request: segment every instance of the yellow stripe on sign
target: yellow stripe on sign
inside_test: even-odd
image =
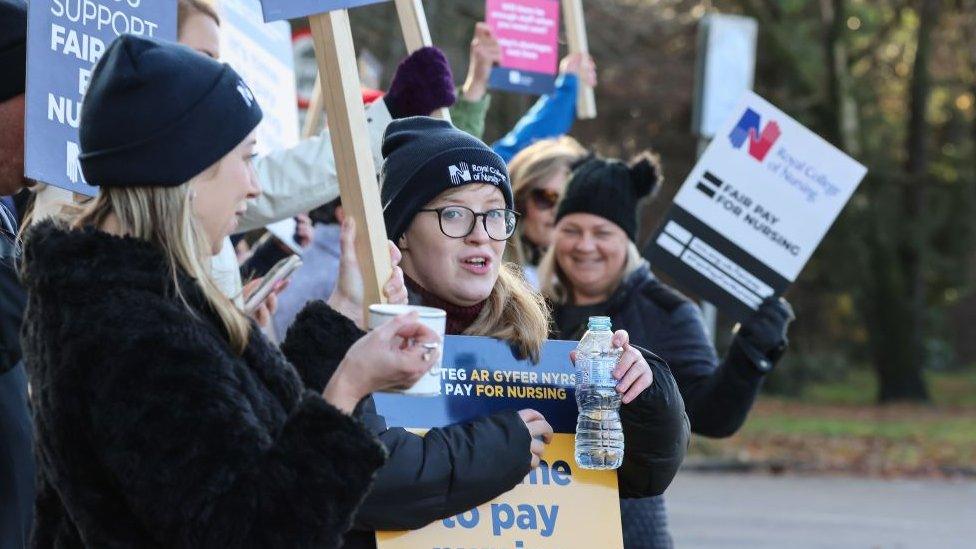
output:
[[[556,434],[544,453],[542,465],[531,473],[515,488],[492,501],[460,515],[433,523],[417,531],[377,532],[377,549],[453,549],[490,547],[500,549],[551,549],[575,547],[594,547],[617,549],[623,548],[617,479],[615,471],[593,471],[580,469],[574,461],[574,434]]]

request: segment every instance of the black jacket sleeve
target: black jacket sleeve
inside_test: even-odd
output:
[[[379,472],[372,490],[356,516],[356,528],[368,530],[399,530],[420,528],[435,520],[466,511],[512,489],[530,470],[530,434],[515,411],[503,412],[468,422],[429,430],[423,437],[399,427],[388,427],[370,398],[359,405],[357,414],[386,447],[389,455],[387,463]],[[353,342],[364,334],[352,322],[320,301],[310,303],[297,317],[281,348],[298,370],[307,386],[319,391],[324,387]]]
[[[267,404],[248,399],[248,389],[230,374],[236,360],[216,338],[200,326],[174,325],[171,320],[162,318],[116,338],[123,343],[101,357],[98,374],[77,390],[90,396],[89,419],[96,435],[93,448],[115,487],[147,532],[151,532],[162,546],[338,546],[384,457],[382,448],[359,422],[328,404],[318,393],[304,390],[297,379],[277,374],[292,404],[279,428],[269,429]],[[275,352],[277,364],[263,365],[273,373],[289,367]]]
[[[637,399],[621,407],[621,415],[625,444],[624,462],[618,470],[619,491],[622,498],[638,498],[662,494],[674,478],[685,456],[690,436],[689,422],[680,392],[668,366],[661,358],[646,350],[640,349],[652,370],[654,382]]]
[[[26,300],[26,294],[19,281],[13,257],[5,255],[4,247],[9,246],[8,252],[13,253],[13,243],[4,239],[0,234],[0,376],[11,369],[21,360],[20,331]]]
[[[706,336],[700,310],[693,304],[687,303],[672,311],[668,324],[668,337],[657,338],[662,343],[655,351],[667,358],[684,400],[692,431],[704,436],[721,438],[731,436],[742,426],[759,392],[763,377],[761,373],[753,364],[745,343],[735,338],[726,357],[720,365],[713,346]]]

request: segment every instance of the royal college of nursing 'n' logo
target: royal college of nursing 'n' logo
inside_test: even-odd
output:
[[[453,185],[460,185],[464,182],[472,182],[472,177],[470,167],[466,162],[460,162],[455,165],[450,165],[448,169],[450,178]]]
[[[237,86],[237,90],[242,97],[248,108],[252,106],[255,100],[253,93],[243,80],[239,80]]]
[[[760,130],[761,118],[759,114],[748,107],[730,134],[729,138],[734,148],[739,149],[747,140],[749,143],[748,152],[755,159],[762,162],[782,133],[776,120],[770,121]]]

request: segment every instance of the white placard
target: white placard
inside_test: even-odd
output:
[[[263,23],[260,0],[220,0],[219,9],[222,21],[221,36],[221,59],[228,63],[241,75],[251,88],[265,114],[257,130],[257,152],[261,154],[295,145],[299,139],[299,130],[291,31],[288,22]]]
[[[677,194],[673,206],[648,250],[652,262],[708,300],[713,302],[740,319],[767,297],[781,294],[797,277],[867,172],[866,168],[752,92],[747,92],[706,150]]]
[[[716,134],[723,123],[731,116],[743,93],[752,89],[754,80],[758,26],[756,20],[748,17],[718,14],[711,14],[702,19],[700,32],[702,36],[699,41],[700,55],[696,95],[699,103],[696,107],[695,130],[700,136],[710,138]]]

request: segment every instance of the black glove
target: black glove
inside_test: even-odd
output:
[[[765,299],[756,312],[741,325],[737,336],[753,348],[774,361],[780,357],[788,344],[787,334],[788,328],[795,317],[792,307],[784,298],[770,297]]]

